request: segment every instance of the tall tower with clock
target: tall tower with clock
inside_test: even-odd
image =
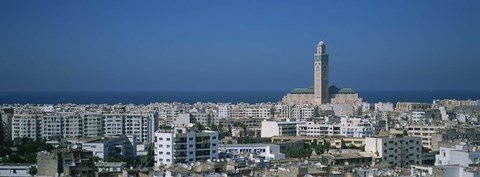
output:
[[[322,40],[318,43],[317,47],[317,51],[314,55],[314,103],[317,105],[328,103],[329,103],[329,94],[328,92],[329,84],[328,67],[329,69],[328,57],[329,57],[327,53],[326,52],[326,45],[325,45],[323,40]]]

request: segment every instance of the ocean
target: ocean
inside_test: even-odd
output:
[[[131,103],[136,104],[148,104],[154,102],[179,102],[184,103],[207,102],[222,102],[237,103],[242,102],[246,103],[275,102],[280,101],[289,91],[192,91],[162,91],[160,92],[0,92],[0,104],[10,104],[15,103],[24,104],[28,103],[37,104],[52,104],[65,103],[88,104],[92,103],[103,104],[113,104],[120,103],[127,104]],[[359,91],[360,96],[364,101],[372,103],[379,102],[390,102],[394,103],[407,101],[414,102],[418,102],[431,103],[433,99],[480,99],[480,91]]]

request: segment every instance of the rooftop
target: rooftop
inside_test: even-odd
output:
[[[313,85],[312,87],[304,88],[295,88],[289,93],[294,94],[314,94],[314,90]]]

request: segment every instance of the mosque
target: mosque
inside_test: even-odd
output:
[[[359,97],[357,92],[350,88],[338,88],[334,86],[329,86],[329,56],[326,51],[326,45],[323,40],[318,43],[316,52],[314,55],[314,85],[310,87],[306,88],[296,88],[289,92],[282,100],[283,103],[306,104],[318,105],[331,103],[332,104],[341,104],[358,105],[362,102],[362,98]]]

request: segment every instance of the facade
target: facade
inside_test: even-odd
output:
[[[397,102],[396,106],[396,110],[403,111],[407,111],[407,112],[419,110],[424,110],[428,109],[432,107],[432,104],[424,103],[406,102]]]
[[[43,116],[43,119],[41,119],[41,135],[43,139],[50,139],[53,137],[63,137],[64,133],[64,118],[61,116],[57,114],[51,114]]]
[[[228,153],[233,155],[237,155],[246,153],[250,153],[257,154],[262,157],[263,157],[268,160],[277,160],[284,159],[286,154],[280,153],[280,145],[270,144],[223,144],[219,146],[219,151],[221,152]]]
[[[102,116],[102,120],[105,122],[103,128],[103,134],[106,136],[111,136],[124,134],[124,128],[125,130],[124,123],[125,120],[124,117],[122,114],[103,114]]]
[[[440,147],[439,154],[435,155],[435,165],[459,165],[465,167],[469,167],[467,166],[473,165],[477,166],[480,165],[480,150],[478,150],[478,146],[473,145],[463,142],[452,146]]]
[[[413,111],[412,114],[412,122],[418,123],[423,120],[425,120],[425,112],[423,111]]]
[[[297,136],[302,136],[317,137],[328,136],[341,135],[340,126],[331,124],[323,123],[306,122],[306,123],[297,125]]]
[[[41,130],[41,126],[40,126],[43,115],[39,114],[15,114],[12,119],[12,141],[16,138],[29,138],[34,140],[38,140]]]
[[[418,137],[395,137],[391,135],[390,136],[370,138],[366,138],[365,143],[365,152],[373,153],[378,161],[398,167],[407,167],[411,165],[417,165],[421,164],[422,148],[420,141],[422,139]]]
[[[473,143],[480,144],[480,132],[478,129],[466,127],[460,127],[455,129],[451,129],[439,130],[438,132],[434,133],[431,135],[432,139],[431,144],[432,142],[432,146],[431,150],[434,151],[438,151],[440,147],[441,144],[446,143],[452,142],[459,141],[459,140],[466,141],[473,144]]]
[[[102,136],[103,132],[103,128],[102,115],[101,113],[84,113],[86,114],[81,114],[84,123],[83,126],[83,137],[97,137]]]
[[[26,137],[35,140],[39,138],[49,140],[55,138],[79,138],[83,137],[88,138],[92,138],[104,136],[131,135],[135,135],[138,142],[151,142],[153,138],[149,139],[149,137],[153,137],[153,134],[155,127],[149,125],[154,124],[153,114],[135,114],[123,113],[113,114],[91,113],[57,112],[49,112],[40,114],[31,113],[27,113],[13,114],[11,121],[11,139]]]
[[[104,137],[94,140],[81,143],[82,149],[92,152],[94,156],[101,158],[106,160],[110,158],[136,157],[136,149],[137,141],[136,143],[137,138],[132,135],[126,136],[128,135],[121,135],[114,137]]]
[[[214,131],[199,131],[194,128],[183,128],[177,127],[172,130],[160,130],[155,133],[155,166],[176,164],[177,163],[193,163],[197,161],[201,161],[218,159],[218,137],[219,139],[218,132]]]
[[[331,101],[329,102],[332,104],[337,104],[344,105],[342,104],[353,105],[361,105],[362,101],[362,98],[359,98],[358,93],[352,89],[350,88],[344,88],[338,89],[334,86],[331,86],[329,89]]]
[[[375,133],[375,128],[373,127],[371,122],[367,122],[362,119],[358,118],[349,118],[343,117],[342,119],[341,117],[340,128],[340,134],[345,137],[372,137]]]
[[[380,103],[375,103],[374,106],[374,110],[376,111],[383,112],[390,111],[394,111],[394,108],[392,103],[388,102],[387,103],[379,102]]]
[[[273,136],[296,136],[297,134],[297,125],[299,124],[303,124],[306,122],[286,121],[262,121],[261,126],[261,137],[264,138],[270,138]]]
[[[432,149],[432,134],[434,134],[440,131],[445,129],[445,126],[441,125],[410,125],[406,127],[408,130],[407,132],[409,136],[418,137],[420,137],[422,146],[426,148]]]
[[[69,113],[67,114],[62,114],[63,120],[64,120],[63,131],[64,134],[63,134],[65,138],[69,138],[82,137],[83,129],[83,121],[82,117],[78,114],[73,114]]]

